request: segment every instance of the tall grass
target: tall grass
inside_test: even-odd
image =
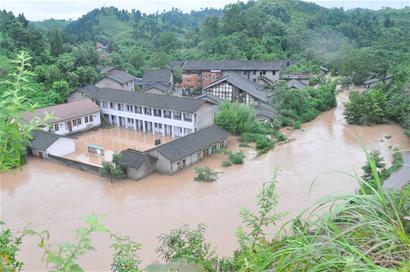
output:
[[[317,204],[312,208],[303,212],[295,219],[289,222],[282,230],[276,240],[271,242],[273,253],[271,259],[271,266],[277,271],[399,271],[410,271],[410,241],[409,234],[404,227],[406,218],[406,214],[400,211],[398,199],[409,198],[409,191],[403,190],[402,195],[398,198],[396,193],[385,191],[381,185],[381,180],[378,175],[374,159],[367,153],[373,175],[375,187],[370,188],[370,194],[348,194],[328,197]],[[356,178],[362,189],[372,185],[363,181],[360,177]],[[328,212],[323,212],[324,207],[328,208]]]

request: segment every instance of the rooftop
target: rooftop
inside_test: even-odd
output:
[[[288,82],[287,84],[288,88],[304,89],[302,88],[308,87],[308,85],[297,79],[293,79],[289,81]]]
[[[215,82],[210,83],[206,89],[208,89],[223,82],[228,82],[233,85],[249,94],[250,95],[262,101],[267,101],[266,93],[264,91],[264,87],[250,81],[244,77],[235,73],[231,73],[233,74],[226,75],[219,78],[214,81]]]
[[[136,77],[128,73],[123,71],[116,68],[110,67],[106,67],[101,70],[102,75],[103,73],[104,75],[104,76],[109,78],[121,84],[122,84],[126,83],[135,79]],[[108,71],[106,72],[104,74],[104,71]]]
[[[37,109],[33,112],[26,112],[21,115],[24,121],[31,122],[36,116],[42,120],[44,119],[47,113],[52,116],[52,119],[47,122],[50,124],[79,117],[100,111],[99,107],[93,102],[87,98],[82,100],[81,100],[63,104],[47,107]]]
[[[120,163],[125,165],[130,168],[134,168],[138,169],[142,164],[148,160],[151,160],[152,158],[143,153],[136,150],[131,149],[127,149],[120,152]]]
[[[142,91],[139,92],[144,92],[146,91],[154,88],[159,90],[163,92],[164,94],[168,94],[172,93],[173,90],[171,86],[166,86],[162,84],[158,83],[152,83],[151,85],[140,90]]]
[[[50,133],[40,130],[36,130],[32,131],[32,137],[33,137],[29,144],[29,146],[35,149],[40,150],[45,150],[56,141],[61,137],[62,136],[60,136],[56,134]]]
[[[154,70],[147,70],[145,71],[142,79],[145,81],[158,82],[162,82],[166,83],[170,82],[172,75],[171,70],[167,69],[158,69]]]
[[[283,65],[284,61],[266,61],[244,60],[223,60],[219,61],[199,60],[189,60],[184,63],[182,69],[185,70],[197,71],[206,70],[233,70],[238,71],[261,70],[265,70],[269,71],[274,70],[278,71],[283,69]]]
[[[229,133],[222,129],[216,126],[212,126],[207,128],[199,130],[195,132],[154,148],[166,158],[172,162],[179,160],[189,155],[197,152],[215,143],[228,137]]]
[[[99,101],[104,101],[122,103],[133,105],[149,106],[148,107],[164,109],[193,113],[197,111],[204,103],[211,103],[209,102],[194,98],[182,97],[168,95],[154,94],[149,93],[133,92],[121,90],[103,88],[99,88],[94,86],[89,86],[78,89],[79,91],[90,97],[95,99]]]

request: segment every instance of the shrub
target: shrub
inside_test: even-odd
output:
[[[243,155],[245,154],[241,151],[237,152],[232,152],[229,154],[229,158],[232,163],[235,164],[243,164],[245,155]]]
[[[232,165],[232,162],[229,160],[225,160],[224,162],[223,160],[222,166],[224,167],[228,167]]]
[[[300,129],[302,124],[302,122],[298,120],[294,122],[294,128],[296,129]]]
[[[265,137],[259,137],[256,141],[256,150],[257,150],[259,154],[265,153],[274,147],[274,142],[270,139],[268,137],[264,136]]]
[[[216,180],[217,178],[217,173],[208,167],[197,167],[196,166],[195,171],[197,174],[196,178],[195,176],[194,179],[194,180],[199,181],[212,182]]]

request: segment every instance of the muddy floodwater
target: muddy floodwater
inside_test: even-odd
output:
[[[215,246],[220,254],[229,255],[237,246],[235,231],[240,223],[239,211],[241,207],[255,208],[255,193],[263,183],[269,181],[275,168],[279,171],[277,190],[279,197],[279,210],[288,212],[288,218],[305,209],[322,197],[335,193],[352,192],[357,189],[357,184],[348,174],[360,173],[360,167],[365,163],[365,156],[360,146],[360,140],[367,149],[379,149],[387,160],[391,161],[389,147],[397,146],[403,150],[410,150],[410,143],[399,126],[391,124],[369,127],[348,126],[343,119],[343,101],[347,101],[347,94],[343,93],[338,96],[338,107],[323,114],[297,131],[287,131],[288,136],[293,140],[260,157],[254,157],[252,150],[244,149],[248,156],[244,165],[226,168],[220,167],[225,155],[220,154],[206,159],[198,164],[209,166],[224,174],[214,183],[199,183],[193,181],[194,169],[188,168],[173,176],[152,175],[140,181],[124,181],[112,184],[108,180],[46,161],[31,157],[23,170],[1,175],[1,218],[12,230],[19,230],[26,226],[39,230],[49,229],[53,242],[60,242],[74,239],[74,229],[82,225],[81,218],[93,213],[106,215],[104,221],[112,231],[128,235],[144,245],[140,253],[144,265],[158,260],[154,251],[158,243],[158,235],[180,226],[184,223],[195,225],[199,223],[207,223],[207,239]],[[93,235],[96,251],[89,253],[80,260],[86,271],[108,271],[111,260],[110,240],[107,234]],[[29,238],[24,240],[21,255],[26,271],[40,271],[45,269],[41,261],[41,253],[36,247],[36,239]],[[235,140],[231,139],[230,148],[239,149]]]

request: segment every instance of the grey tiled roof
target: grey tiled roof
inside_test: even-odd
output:
[[[196,96],[196,98],[207,101],[210,101],[218,104],[223,101],[222,99],[215,95],[209,93],[206,93],[202,94],[198,96]]]
[[[165,94],[169,94],[172,93],[172,87],[163,85],[163,84],[156,83],[152,83],[151,85],[147,87],[142,89],[140,92],[145,92],[151,89],[157,89],[161,91]]]
[[[103,75],[106,75],[104,76],[122,84],[126,83],[135,79],[136,77],[126,72],[122,71],[118,69],[113,69]]]
[[[259,100],[266,102],[267,100],[266,94],[264,91],[264,87],[250,81],[244,77],[236,73],[231,73],[233,74],[226,75],[215,80],[215,81],[208,85],[207,89],[226,81],[249,94],[250,95],[258,99]]]
[[[146,160],[150,159],[148,156],[138,151],[132,149],[128,149],[120,152],[120,163],[130,168],[134,168],[138,169]]]
[[[173,141],[163,144],[155,148],[160,153],[167,159],[172,162],[182,159],[189,155],[193,154],[202,150],[202,149],[212,145],[228,137],[229,133],[222,129],[216,126],[212,126],[207,128],[201,129],[193,133],[177,139]]]
[[[219,61],[199,60],[189,60],[184,63],[182,70],[190,71],[213,70],[227,70],[238,71],[261,70],[273,71],[272,70],[278,71],[283,69],[283,61],[266,61],[244,60],[223,60]]]
[[[50,133],[40,130],[36,130],[32,131],[32,137],[33,137],[28,146],[38,150],[45,150],[62,136],[58,136],[60,135]]]
[[[80,88],[78,91],[98,101],[104,101],[122,103],[133,105],[137,105],[170,110],[193,113],[197,111],[202,104],[207,103],[202,100],[194,98],[180,97],[168,95],[153,94],[120,90],[103,88],[99,88],[94,86],[86,86],[88,87]]]
[[[100,69],[100,73],[103,74],[105,74],[114,69],[116,69],[115,67],[109,66],[104,66],[106,67],[103,67]]]
[[[293,79],[289,81],[288,81],[287,85],[289,89],[290,88],[303,89],[304,88],[308,86],[308,85],[304,83],[297,79]]]
[[[142,79],[145,81],[159,82],[163,82],[166,83],[170,82],[172,75],[171,70],[165,69],[158,69],[154,70],[147,70],[145,71]]]

